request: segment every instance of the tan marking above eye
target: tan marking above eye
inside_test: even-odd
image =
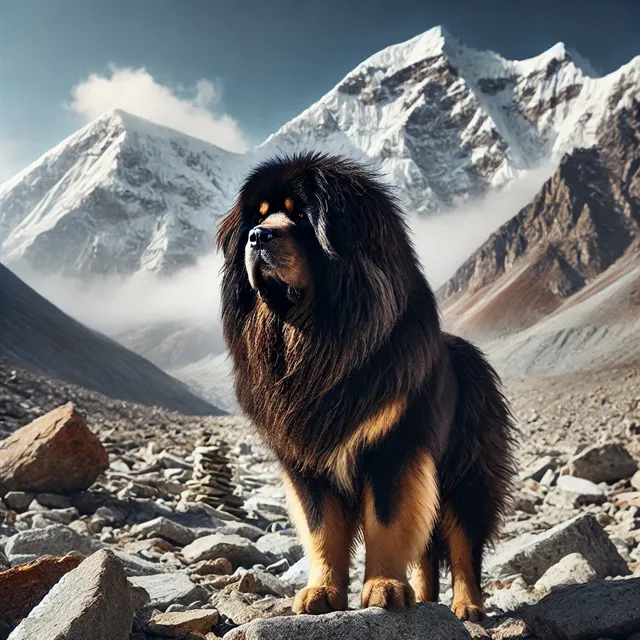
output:
[[[262,201],[259,208],[259,212],[262,216],[266,215],[269,210],[269,205],[268,201]]]
[[[288,213],[292,213],[294,208],[294,202],[292,198],[291,197],[287,197],[284,201],[284,206]]]

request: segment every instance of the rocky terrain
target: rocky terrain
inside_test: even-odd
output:
[[[513,507],[498,545],[486,558],[483,583],[489,616],[482,624],[459,623],[445,606],[451,599],[449,578],[443,575],[442,605],[424,604],[402,614],[357,609],[363,569],[362,548],[355,553],[349,612],[320,617],[290,617],[293,594],[306,579],[306,559],[287,517],[277,467],[246,421],[236,417],[197,417],[110,399],[97,393],[31,373],[5,360],[0,363],[0,484],[0,563],[0,612],[5,638],[99,638],[140,640],[160,637],[257,639],[313,637],[318,638],[519,638],[540,639],[637,638],[640,626],[640,367],[630,367],[572,377],[510,383],[507,391],[518,419],[520,472]]]

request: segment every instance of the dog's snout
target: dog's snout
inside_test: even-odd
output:
[[[249,242],[252,247],[258,247],[262,245],[267,243],[273,239],[273,233],[268,229],[263,227],[257,226],[250,230],[249,235]]]

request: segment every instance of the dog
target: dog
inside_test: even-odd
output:
[[[355,543],[364,541],[366,552],[362,605],[396,609],[439,598],[439,565],[450,566],[453,583],[453,611],[460,619],[475,621],[484,615],[480,580],[484,550],[494,539],[508,506],[514,467],[514,423],[496,373],[476,346],[442,331],[435,297],[423,275],[398,201],[372,169],[343,157],[316,152],[267,159],[248,174],[235,203],[219,225],[216,240],[225,257],[222,272],[222,324],[233,366],[237,399],[281,464],[290,515],[310,559],[308,585],[295,596],[294,612],[316,614],[346,609],[350,560]]]

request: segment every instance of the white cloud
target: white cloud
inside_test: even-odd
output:
[[[160,124],[212,143],[229,150],[241,152],[246,150],[248,145],[236,121],[227,114],[218,112],[218,96],[215,85],[209,80],[199,80],[190,92],[191,97],[184,97],[183,93],[157,82],[146,69],[119,68],[111,66],[107,75],[92,74],[72,88],[71,110],[88,120],[94,119],[107,111],[118,108]]]

